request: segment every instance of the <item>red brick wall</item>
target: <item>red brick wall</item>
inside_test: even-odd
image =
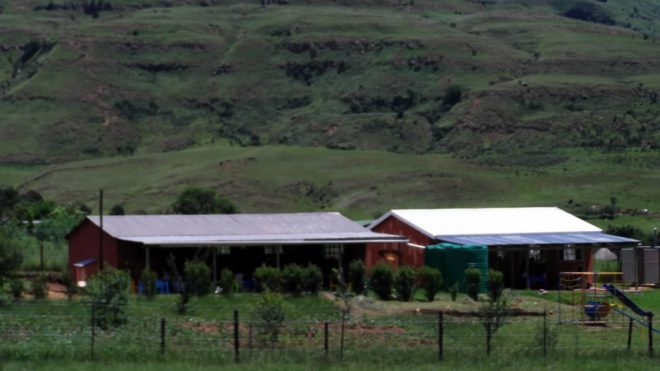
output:
[[[416,267],[420,267],[424,265],[424,249],[410,246],[404,243],[395,244],[372,243],[374,244],[367,244],[365,255],[365,265],[370,268],[379,261],[385,261],[379,251],[389,249],[398,251],[401,253],[399,262],[391,264],[396,268],[401,265],[406,265]],[[412,244],[424,246],[431,244],[432,240],[428,237],[414,228],[392,216],[391,216],[373,228],[374,232],[398,235],[407,237]]]
[[[81,225],[70,234],[68,239],[69,245],[69,256],[68,267],[71,274],[75,276],[75,272],[73,264],[82,260],[93,258],[97,260],[97,264],[93,264],[85,271],[90,274],[96,273],[98,269],[99,255],[99,228],[95,224],[88,220],[84,220]],[[117,250],[117,241],[110,235],[104,232],[104,259],[106,263],[117,268],[118,261]]]

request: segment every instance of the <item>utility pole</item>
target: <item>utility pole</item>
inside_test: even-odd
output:
[[[99,236],[99,271],[104,270],[104,257],[103,234],[103,188],[99,192],[99,223],[100,227]]]

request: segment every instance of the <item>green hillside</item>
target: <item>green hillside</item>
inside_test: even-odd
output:
[[[334,0],[244,1],[196,0],[0,1],[0,182],[37,190],[60,201],[92,201],[96,188],[105,187],[113,201],[127,203],[127,211],[162,211],[185,184],[200,184],[220,190],[245,210],[338,209],[358,217],[370,217],[390,207],[524,205],[578,203],[582,206],[605,204],[615,194],[621,207],[660,209],[658,182],[660,139],[660,0],[535,0],[487,1],[465,0]]]

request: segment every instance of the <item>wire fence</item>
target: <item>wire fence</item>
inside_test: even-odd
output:
[[[71,305],[41,305],[34,303],[24,303],[10,311],[0,310],[0,360],[60,359],[81,360],[100,360],[121,358],[125,360],[206,360],[216,362],[235,362],[249,360],[282,361],[328,361],[374,360],[392,362],[405,362],[412,358],[429,362],[453,359],[500,357],[570,357],[581,358],[598,357],[606,353],[645,357],[653,354],[653,333],[639,323],[617,322],[599,326],[579,324],[559,324],[556,317],[547,312],[523,315],[519,313],[492,318],[473,314],[446,312],[426,312],[373,317],[367,317],[344,311],[329,312],[325,307],[309,308],[304,319],[300,314],[283,320],[270,322],[255,318],[248,310],[239,311],[224,307],[196,307],[194,316],[172,315],[164,317],[153,314],[154,305],[132,304],[132,313],[124,325],[115,328],[103,329],[94,324],[95,308],[89,304]],[[215,313],[215,318],[208,318],[208,313]]]

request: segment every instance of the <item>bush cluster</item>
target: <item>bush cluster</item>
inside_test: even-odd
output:
[[[350,287],[352,292],[356,294],[362,294],[366,287],[366,268],[362,260],[357,259],[350,263],[348,272]]]
[[[239,287],[239,283],[234,272],[226,268],[221,271],[219,285],[222,290],[222,294],[226,295],[230,295],[237,291]]]
[[[441,272],[436,268],[428,267],[424,267],[417,269],[407,266],[400,267],[396,272],[389,264],[382,262],[378,262],[372,269],[370,273],[369,286],[381,300],[389,300],[394,292],[399,300],[409,301],[413,298],[417,288],[423,289],[427,300],[433,301],[443,284],[443,278]]]
[[[275,292],[279,291],[297,296],[306,293],[316,294],[321,289],[323,282],[323,276],[320,268],[315,265],[311,264],[305,267],[295,264],[288,264],[281,271],[274,267],[262,266],[256,269],[254,276],[257,281],[260,291],[270,291]]]
[[[130,280],[128,274],[113,268],[109,267],[96,274],[89,280],[89,284],[87,288],[95,313],[95,324],[103,329],[107,329],[120,326],[127,322],[126,309],[128,304]]]

